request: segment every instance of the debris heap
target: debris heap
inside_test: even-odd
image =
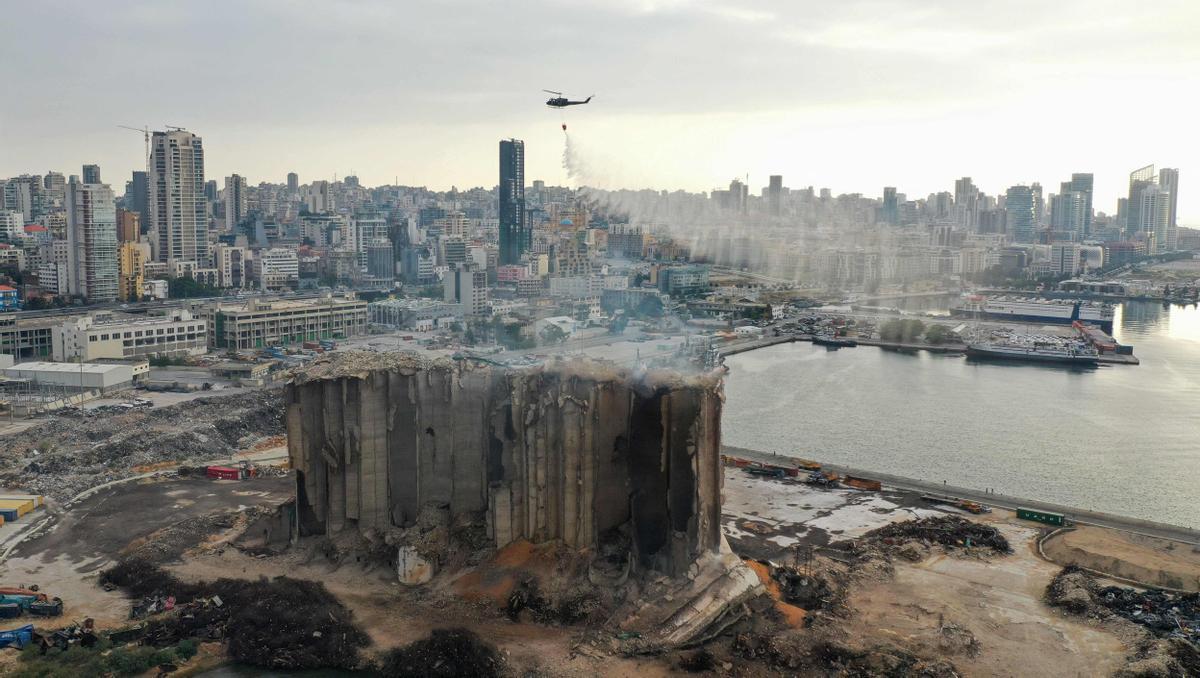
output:
[[[135,475],[143,468],[171,462],[199,462],[229,457],[233,452],[263,437],[282,434],[284,429],[279,389],[194,399],[177,405],[152,409],[134,408],[98,417],[85,411],[64,414],[23,432],[4,437],[0,445],[0,485],[47,496],[62,502],[97,485]]]
[[[900,543],[909,540],[918,540],[955,548],[984,547],[1002,554],[1011,553],[1011,548],[1005,537],[994,527],[974,522],[958,516],[937,516],[914,520],[892,523],[867,533],[865,537],[869,540],[886,543],[890,541]]]

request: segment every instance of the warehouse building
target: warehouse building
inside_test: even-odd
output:
[[[4,369],[5,377],[11,380],[26,380],[33,386],[50,387],[58,387],[81,390],[96,390],[102,393],[109,393],[131,387],[133,380],[133,369],[130,365],[50,362],[24,362]]]
[[[53,359],[61,361],[92,361],[100,359],[121,359],[159,357],[181,357],[205,354],[208,350],[208,333],[207,320],[195,317],[188,310],[179,309],[162,316],[118,316],[112,313],[98,313],[64,322],[56,329],[53,338]]]
[[[219,304],[213,315],[212,341],[215,348],[239,350],[255,349],[328,339],[342,339],[367,333],[368,303],[351,295],[337,297],[331,296],[315,299],[262,301],[255,299],[235,305]]]

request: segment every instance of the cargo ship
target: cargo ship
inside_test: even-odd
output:
[[[950,308],[951,316],[969,318],[1007,320],[1036,323],[1070,324],[1076,321],[1097,325],[1106,332],[1112,333],[1114,308],[1111,304],[1073,299],[1049,299],[1005,296],[989,297],[978,295],[965,295]]]
[[[993,342],[991,343],[968,344],[966,350],[967,357],[976,359],[1050,363],[1083,366],[1095,366],[1099,364],[1099,353],[1093,348],[1078,343],[1062,344],[1043,342],[1023,343]]]

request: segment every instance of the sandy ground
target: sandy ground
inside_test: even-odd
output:
[[[1061,568],[1040,558],[1036,551],[1037,528],[1017,523],[1011,512],[1001,511],[972,519],[997,525],[1013,545],[1014,554],[984,560],[938,554],[916,564],[896,560],[893,580],[862,583],[852,590],[848,605],[855,611],[844,627],[852,641],[864,647],[874,643],[893,643],[920,655],[943,654],[968,676],[1050,677],[1107,676],[1124,664],[1125,648],[1116,636],[1057,614],[1040,600],[1044,589]],[[779,535],[819,544],[830,538],[852,538],[890,522],[942,512],[912,504],[912,495],[822,489],[749,475],[738,469],[725,469],[725,525],[736,550],[770,553],[781,542]],[[944,621],[970,630],[981,644],[977,657],[941,647],[940,623]],[[758,525],[758,531],[744,529],[747,519]]]
[[[970,630],[981,644],[978,656],[952,656],[956,665],[968,676],[1057,677],[1086,677],[1110,675],[1124,664],[1125,647],[1113,634],[1055,613],[1040,600],[1045,588],[1060,568],[1037,557],[1035,549],[1036,530],[1008,525],[1000,527],[1014,548],[1014,554],[985,561],[938,554],[917,564],[896,563],[894,580],[856,589],[849,602],[856,612],[848,627],[852,637],[890,637],[893,642],[916,649],[938,648],[940,620]]]
[[[520,675],[527,671],[539,671],[547,675],[589,677],[600,675],[650,678],[672,675],[669,657],[637,659],[579,654],[573,652],[580,629],[508,621],[491,602],[470,603],[420,589],[404,587],[388,578],[389,573],[365,570],[357,565],[345,565],[335,569],[326,564],[305,564],[301,554],[267,559],[253,558],[229,548],[223,554],[208,553],[169,568],[179,577],[190,580],[230,577],[256,579],[260,576],[276,576],[283,572],[292,577],[320,581],[350,609],[373,641],[368,653],[379,653],[427,637],[434,628],[467,627],[494,644],[501,650]]]
[[[1047,540],[1043,545],[1044,554],[1058,564],[1076,564],[1111,575],[1150,585],[1200,592],[1200,547],[1187,545],[1151,537],[1086,526],[1081,526],[1074,530],[1061,533]]]

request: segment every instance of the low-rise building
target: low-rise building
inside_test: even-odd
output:
[[[165,316],[121,316],[111,313],[98,313],[62,322],[54,333],[52,356],[59,361],[110,359],[125,359],[143,357],[180,357],[207,353],[209,343],[207,321],[193,316],[188,310],[178,309]]]
[[[263,348],[324,339],[340,339],[364,334],[367,328],[368,302],[348,296],[328,296],[316,299],[263,301],[255,299],[236,304],[219,303],[213,314],[212,345],[217,348],[238,350]]]
[[[47,362],[24,362],[4,369],[5,376],[10,379],[27,380],[36,386],[49,386],[87,390],[96,390],[106,393],[124,389],[130,387],[133,381],[133,369],[130,365],[113,364]]]
[[[369,317],[372,324],[393,328],[420,331],[432,329],[447,319],[454,320],[463,318],[461,305],[426,299],[389,299],[369,303]]]

